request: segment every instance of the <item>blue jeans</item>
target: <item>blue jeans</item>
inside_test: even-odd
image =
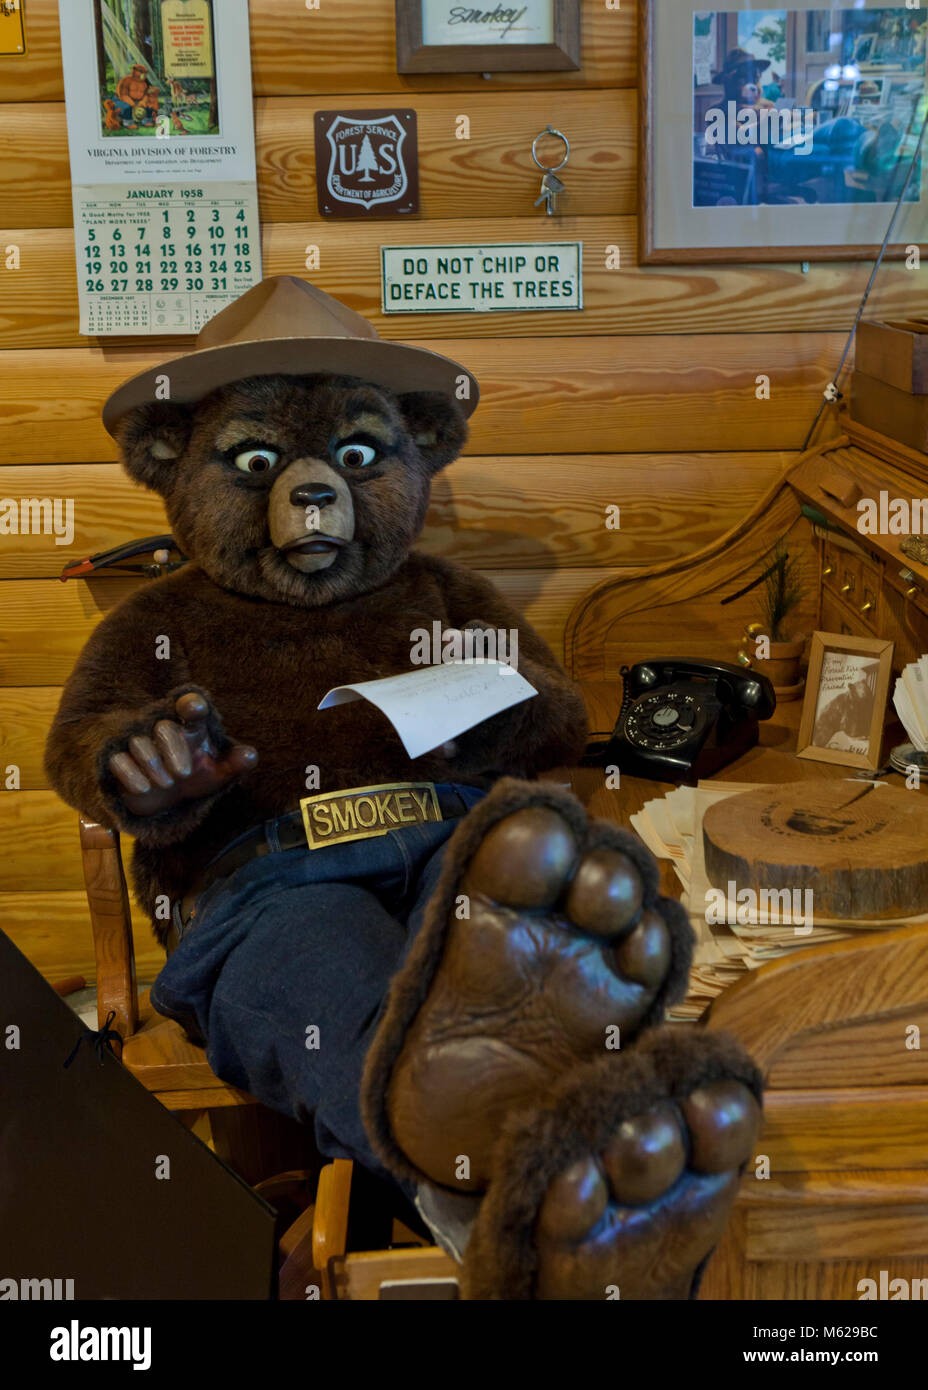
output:
[[[318,849],[296,849],[262,855],[211,886],[197,899],[195,927],[184,936],[153,984],[150,1000],[158,1012],[181,1022],[191,1035],[205,1042],[207,1059],[216,1075],[302,1123],[314,1125],[317,1148],[324,1156],[353,1158],[380,1177],[387,1176],[371,1147],[360,1116],[359,1095],[364,1058],[378,1024],[388,986],[416,935],[439,874],[445,845],[460,819],[390,830],[386,835]],[[485,793],[471,786],[444,784],[470,809]]]

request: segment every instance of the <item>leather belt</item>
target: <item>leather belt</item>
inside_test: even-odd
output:
[[[191,915],[196,900],[209,886],[260,855],[297,849],[317,849],[358,839],[371,838],[414,825],[458,818],[468,809],[462,797],[450,789],[429,783],[392,783],[321,794],[300,800],[300,809],[251,827],[222,849],[207,865],[181,900],[180,915],[184,924]]]

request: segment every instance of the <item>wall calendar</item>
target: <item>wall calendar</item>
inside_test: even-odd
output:
[[[114,0],[71,0],[60,11],[73,197],[75,243],[81,334],[97,336],[120,335],[195,334],[204,322],[261,279],[260,234],[256,193],[247,0]]]

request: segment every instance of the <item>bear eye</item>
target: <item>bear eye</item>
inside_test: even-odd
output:
[[[279,459],[279,454],[269,448],[254,448],[242,452],[235,456],[234,461],[236,468],[244,472],[257,473],[271,470],[277,463]]]
[[[335,459],[341,465],[348,468],[363,468],[375,460],[377,456],[377,451],[369,445],[357,442],[353,442],[340,446],[335,452]]]

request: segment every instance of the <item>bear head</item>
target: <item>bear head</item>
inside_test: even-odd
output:
[[[252,598],[313,608],[363,593],[385,582],[403,562],[425,521],[432,475],[457,457],[468,435],[464,414],[451,398],[435,391],[398,394],[358,378],[332,375],[290,376],[254,376],[220,388],[193,406],[157,401],[132,409],[115,428],[123,463],[131,477],[162,495],[174,537],[182,551],[220,586]]]

